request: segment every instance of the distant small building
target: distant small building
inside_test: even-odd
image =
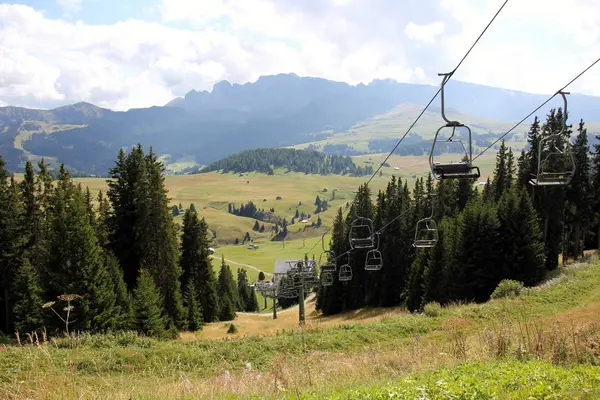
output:
[[[211,247],[208,248],[210,255],[211,253],[211,255],[215,253],[215,249]]]

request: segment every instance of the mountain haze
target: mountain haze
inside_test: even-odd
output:
[[[235,85],[225,81],[215,84],[211,92],[194,90],[164,105],[118,112],[98,107],[88,103],[79,103],[50,110],[34,110],[16,107],[0,107],[0,152],[12,170],[19,170],[27,158],[45,157],[66,164],[74,171],[104,175],[113,163],[119,149],[139,143],[150,146],[169,163],[185,158],[194,160],[196,164],[208,164],[236,152],[257,148],[291,146],[325,139],[334,133],[346,131],[359,123],[392,110],[401,104],[425,105],[438,88],[434,86],[399,83],[391,80],[376,80],[368,84],[351,85],[318,78],[300,77],[292,73],[261,77],[255,82]],[[547,96],[506,90],[451,80],[447,86],[447,108],[472,117],[507,122],[517,121],[545,100]],[[570,122],[583,118],[587,122],[600,121],[600,98],[575,94],[569,96]],[[499,133],[479,123],[474,133]],[[559,98],[549,104],[548,108],[561,106]],[[439,102],[430,108],[431,113],[439,113]],[[408,123],[417,116],[405,115]],[[376,140],[378,133],[375,128],[371,133]],[[541,109],[540,116],[548,111]]]

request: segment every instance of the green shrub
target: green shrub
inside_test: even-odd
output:
[[[437,302],[431,302],[424,305],[424,314],[429,317],[435,317],[440,315],[442,311],[442,306]]]
[[[238,332],[238,329],[235,324],[231,323],[227,331],[228,334],[234,334]]]
[[[500,282],[494,291],[491,295],[492,300],[493,299],[507,298],[511,298],[518,297],[524,289],[523,283],[519,281],[505,279]]]

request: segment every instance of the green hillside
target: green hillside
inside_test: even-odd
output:
[[[589,264],[576,264],[557,273],[553,279],[538,287],[527,290],[518,298],[494,300],[484,304],[454,305],[416,315],[397,309],[367,309],[329,319],[311,315],[305,328],[287,326],[275,334],[254,334],[246,338],[246,329],[269,317],[239,316],[236,322],[241,331],[225,340],[208,340],[188,334],[177,340],[161,341],[124,333],[97,336],[82,334],[70,339],[61,338],[48,343],[44,337],[22,338],[22,346],[8,346],[0,355],[1,391],[10,398],[53,399],[76,398],[131,398],[156,399],[205,398],[375,399],[428,397],[432,399],[463,398],[493,399],[596,398],[600,393],[598,381],[598,327],[600,323],[600,264],[597,258]],[[214,323],[216,329],[227,330],[224,323]],[[277,329],[278,319],[268,324]],[[282,313],[282,324],[289,319]],[[212,323],[204,331],[211,331]]]

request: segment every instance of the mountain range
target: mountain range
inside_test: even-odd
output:
[[[81,173],[105,175],[114,162],[120,148],[129,148],[138,143],[152,147],[168,165],[183,159],[190,163],[189,168],[210,163],[238,151],[257,148],[291,146],[325,139],[336,133],[347,131],[358,124],[390,111],[402,104],[424,106],[438,88],[434,86],[400,83],[390,80],[376,80],[368,84],[352,85],[318,78],[300,77],[293,73],[260,77],[256,82],[240,85],[223,81],[216,83],[211,91],[193,91],[164,105],[118,112],[83,102],[50,110],[39,110],[16,107],[0,107],[0,153],[11,170],[20,171],[25,160],[44,157],[54,163],[63,162],[72,170]],[[453,110],[471,118],[508,122],[517,121],[544,101],[549,96],[520,92],[450,80],[446,87],[447,111]],[[570,121],[600,122],[600,97],[572,94],[569,98]],[[496,133],[486,121],[474,128],[475,133]],[[548,110],[540,110],[540,118],[552,107],[561,106],[559,98],[548,104]],[[440,113],[437,100],[427,113]],[[406,115],[408,123],[417,116],[419,107],[414,107],[414,116]],[[377,140],[377,130],[370,133]]]

